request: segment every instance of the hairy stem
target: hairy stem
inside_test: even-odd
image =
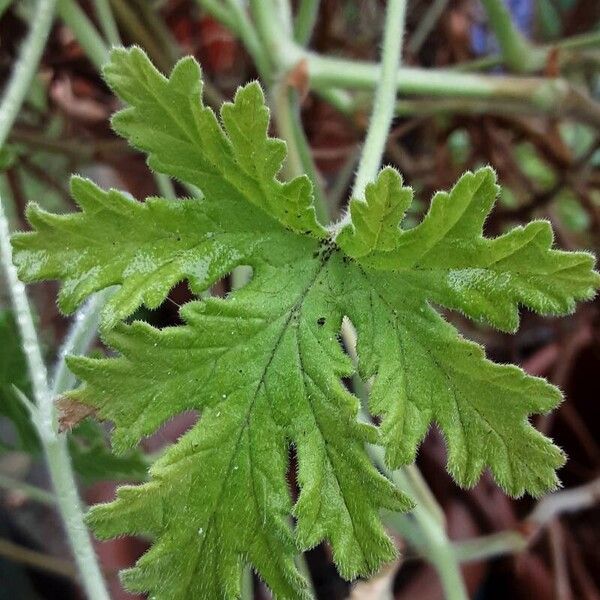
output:
[[[391,513],[388,520],[397,531],[411,542],[436,569],[445,592],[445,598],[452,600],[467,600],[467,595],[458,560],[446,534],[444,513],[418,469],[414,465],[391,471],[385,461],[385,453],[382,447],[370,445],[366,448],[371,459],[381,472],[399,488],[415,500],[416,505],[411,514]],[[369,385],[356,374],[353,379],[354,392],[361,398],[361,420],[372,423],[368,410]],[[356,332],[350,322],[345,320],[342,326],[342,335],[346,349],[355,365],[359,362],[356,350]]]
[[[284,76],[281,64],[276,64],[275,69],[275,82],[272,86],[270,95],[274,116],[280,136],[285,140],[288,146],[288,153],[286,161],[287,178],[307,174],[312,181],[315,197],[315,207],[319,220],[325,224],[329,222],[329,209],[322,189],[321,180],[313,161],[309,145],[302,126],[297,91],[290,87]],[[269,0],[251,0],[251,8],[261,42],[275,56],[280,55],[280,46],[285,45],[290,38],[281,33],[286,30],[286,25],[273,18],[275,11],[284,12],[284,8],[278,7]]]
[[[70,355],[77,355],[86,353],[96,338],[100,319],[100,311],[112,293],[110,288],[92,296],[76,313],[72,325],[60,350],[52,379],[52,396],[55,397],[75,387],[77,380],[66,364],[66,358]]]
[[[400,528],[406,535],[410,530],[414,535],[408,535],[411,541],[435,568],[437,572],[444,590],[444,597],[448,600],[467,600],[468,596],[461,573],[458,559],[451,543],[448,539],[443,525],[439,521],[436,515],[431,512],[428,495],[432,493],[427,489],[428,494],[423,496],[423,486],[415,486],[410,473],[405,469],[390,471],[385,463],[384,452],[380,446],[369,446],[369,453],[373,461],[385,475],[401,489],[414,499],[416,504],[410,516],[396,515],[405,521],[410,518],[414,520],[415,527],[410,523],[404,523]]]
[[[67,447],[66,437],[58,433],[53,398],[49,388],[47,374],[24,285],[19,281],[16,270],[12,262],[12,249],[10,244],[8,223],[4,213],[3,205],[0,201],[0,256],[14,308],[36,403],[33,421],[43,446],[59,509],[87,596],[91,600],[110,600],[89,535],[84,523],[82,509]]]
[[[38,67],[42,54],[52,24],[56,4],[56,0],[38,0],[35,12],[35,16],[28,34],[21,48],[19,56],[9,80],[0,104],[0,148],[2,148],[17,117]]]
[[[396,74],[399,67],[406,8],[406,0],[389,0],[386,11],[386,18],[382,54],[381,72],[375,94],[372,113],[353,188],[353,197],[359,199],[364,198],[365,186],[375,179],[380,166],[389,130],[394,114],[394,104],[396,93]]]
[[[233,32],[240,37],[246,49],[251,56],[260,74],[261,78],[268,81],[272,73],[272,68],[268,51],[264,48],[252,23],[245,12],[243,8],[237,0],[226,0],[225,7],[222,2],[213,0],[196,0],[196,2],[210,14],[229,28]]]
[[[535,61],[536,50],[524,37],[513,22],[511,15],[505,3],[501,0],[482,0],[482,3],[487,13],[489,26],[494,32],[500,46],[504,60],[508,66],[517,71],[527,71],[531,61]]]
[[[307,45],[310,40],[318,15],[320,0],[302,0],[299,5],[297,13],[294,22],[294,37],[297,43],[303,46]]]
[[[109,49],[106,45],[90,20],[82,9],[74,0],[58,0],[58,14],[63,21],[69,28],[90,59],[99,71],[108,60]]]
[[[120,46],[122,43],[118,29],[110,4],[109,0],[94,0],[94,5],[96,14],[104,35],[109,44],[113,46]]]
[[[322,187],[321,179],[313,160],[310,147],[302,126],[296,91],[288,86],[283,81],[274,86],[272,94],[272,104],[279,135],[286,141],[288,152],[286,162],[287,177],[291,178],[304,174],[308,175],[313,184],[314,200],[317,217],[324,225],[328,224],[330,219],[330,211]]]

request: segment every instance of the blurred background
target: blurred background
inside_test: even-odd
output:
[[[488,236],[538,217],[551,220],[560,248],[598,250],[600,243],[600,3],[596,0],[505,0],[521,50],[512,54],[500,45],[480,0],[409,0],[402,62],[407,66],[453,73],[473,72],[497,87],[495,93],[464,96],[459,90],[429,93],[424,89],[400,91],[394,123],[387,143],[385,163],[396,166],[416,192],[409,219],[419,221],[434,191],[449,188],[464,170],[490,163],[496,170],[504,190],[486,226]],[[24,211],[28,200],[56,213],[74,209],[67,185],[71,173],[84,174],[104,186],[123,188],[140,200],[149,195],[189,195],[178,183],[150,174],[143,157],[110,131],[109,117],[119,106],[101,79],[100,68],[110,44],[139,44],[161,70],[168,71],[180,55],[193,54],[201,63],[207,83],[206,102],[217,107],[243,83],[260,77],[275,108],[282,92],[290,93],[293,125],[300,126],[332,219],[345,208],[370,110],[371,92],[312,86],[302,65],[280,73],[259,63],[261,56],[240,39],[232,7],[248,16],[243,0],[148,0],[60,1],[35,78],[0,154],[0,194],[9,211],[13,231],[27,229]],[[418,466],[445,515],[448,531],[471,597],[483,600],[505,598],[576,600],[600,598],[600,452],[598,406],[600,350],[598,302],[589,302],[568,317],[549,320],[524,312],[519,332],[512,336],[472,324],[454,313],[446,316],[468,337],[484,344],[491,360],[517,363],[531,374],[547,377],[565,392],[566,402],[553,414],[537,418],[535,424],[564,448],[570,459],[560,473],[565,489],[543,499],[510,499],[485,476],[473,490],[459,490],[445,471],[445,448],[440,435],[433,429],[420,449]],[[48,482],[37,436],[12,386],[28,394],[30,386],[7,291],[0,279],[0,600],[72,599],[83,598]],[[316,52],[355,60],[378,61],[385,1],[322,0],[291,2],[290,9],[297,19],[297,40]],[[338,576],[325,544],[307,553],[308,570],[318,599],[324,600],[440,599],[445,596],[424,552],[391,528],[402,557],[371,580],[349,584]],[[86,420],[71,433],[69,447],[86,503],[111,499],[118,482],[143,480],[152,457],[194,423],[195,414],[180,415],[127,457],[112,457],[105,427]],[[29,29],[38,17],[38,2],[0,0],[0,86],[7,83]],[[70,324],[55,307],[56,284],[29,286],[40,334],[49,365],[54,362]],[[144,540],[127,538],[96,545],[115,600],[135,597],[120,590],[117,570],[132,564],[148,545]],[[191,298],[185,283],[176,287],[159,310],[136,315],[158,326],[179,323],[178,307]],[[256,579],[253,597],[268,600],[268,591]],[[223,296],[233,282],[226,278],[211,291]],[[286,136],[273,125],[273,134]],[[98,342],[92,352],[104,351]]]

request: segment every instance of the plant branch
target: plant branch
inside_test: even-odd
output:
[[[314,163],[309,145],[302,126],[296,90],[288,86],[284,80],[273,86],[272,97],[273,110],[279,134],[287,142],[286,174],[288,179],[305,174],[311,179],[315,198],[314,202],[317,216],[321,223],[328,224],[330,220],[330,211],[322,187],[321,178]]]
[[[73,580],[77,581],[77,574],[75,570],[69,562],[63,559],[47,555],[21,546],[5,539],[0,539],[0,555],[9,560],[27,565],[29,567],[52,573]]]
[[[574,488],[559,491],[544,497],[538,503],[527,519],[527,521],[541,527],[545,525],[561,514],[579,511],[588,508],[590,508],[597,504],[600,497],[600,477],[588,483]]]
[[[509,530],[455,542],[453,545],[454,552],[459,562],[464,563],[481,561],[500,556],[521,552],[527,548],[528,544],[527,540],[523,535],[516,531]]]
[[[0,473],[0,487],[12,491],[17,491],[22,493],[27,497],[33,500],[46,505],[55,506],[57,500],[55,496],[46,490],[6,475]]]
[[[288,153],[285,166],[287,178],[307,174],[312,181],[315,198],[315,206],[318,218],[325,224],[329,222],[329,211],[322,187],[320,177],[314,164],[309,146],[301,122],[297,91],[290,86],[280,63],[275,65],[274,77],[275,81],[271,87],[270,97],[274,116],[280,136],[287,142]],[[251,8],[260,41],[273,56],[279,56],[280,46],[288,44],[289,38],[281,32],[286,30],[286,26],[272,16],[277,13],[281,14],[285,8],[278,7],[270,0],[251,0]]]
[[[535,51],[527,62],[521,66],[520,72],[534,72],[543,69],[554,54],[558,55],[559,65],[575,60],[581,51],[592,48],[600,48],[600,31],[592,31],[573,36],[544,45],[534,46]],[[449,67],[450,70],[466,72],[491,68],[503,65],[506,61],[502,54],[493,54],[479,59],[465,62]]]
[[[85,354],[92,344],[96,337],[100,319],[100,311],[112,293],[113,289],[109,288],[93,295],[76,313],[71,327],[59,352],[52,379],[52,396],[55,397],[75,387],[77,380],[66,364],[66,356]]]
[[[430,5],[423,17],[420,21],[407,46],[407,50],[412,54],[417,54],[421,48],[423,44],[441,16],[449,1],[450,0],[434,0]]]
[[[363,199],[367,183],[374,181],[380,166],[390,126],[393,118],[396,93],[396,75],[400,62],[401,47],[404,29],[406,6],[405,0],[389,0],[386,11],[385,29],[383,42],[381,71],[375,94],[372,113],[355,180],[352,194],[354,198]]]
[[[294,22],[294,37],[296,42],[302,46],[306,46],[310,40],[318,16],[320,0],[301,0]]]
[[[494,32],[500,46],[504,62],[512,69],[516,71],[527,71],[531,65],[538,63],[535,56],[538,51],[538,49],[528,42],[513,22],[511,15],[505,3],[501,0],[481,0],[488,16],[488,22],[490,27]]]
[[[0,106],[0,149],[3,148],[10,131],[19,113],[39,64],[48,35],[52,24],[57,0],[38,0],[33,21],[28,34],[21,48],[20,53],[5,90]]]
[[[10,243],[10,234],[2,203],[0,201],[0,257],[5,273],[7,284],[13,303],[36,403],[36,414],[32,421],[36,427],[46,455],[49,471],[57,499],[59,509],[86,592],[90,600],[110,600],[83,518],[82,509],[67,447],[65,436],[58,434],[55,410],[52,396],[48,384],[47,374],[24,285],[18,278],[17,273],[12,261],[12,249]]]
[[[57,11],[60,17],[69,28],[87,55],[99,71],[108,60],[109,51],[108,48],[92,23],[80,6],[73,0],[58,0],[58,4]]]
[[[271,63],[254,27],[241,5],[235,0],[226,0],[227,7],[220,2],[213,0],[195,0],[201,7],[227,27],[241,39],[246,49],[251,56],[257,68],[262,79],[266,81],[270,78],[272,71]]]
[[[111,46],[120,46],[122,43],[118,29],[110,4],[109,0],[94,0],[94,5],[96,14],[104,35],[106,39]]]
[[[416,505],[411,514],[389,513],[387,520],[420,551],[423,555],[436,569],[448,600],[468,600],[457,557],[445,531],[445,518],[442,510],[417,468],[413,466],[391,471],[386,464],[384,449],[380,446],[368,445],[367,450],[371,459],[381,472],[399,488],[415,499]],[[358,359],[356,348],[356,332],[349,321],[344,320],[342,327],[342,335],[347,351],[356,367]],[[372,422],[367,410],[369,386],[356,374],[353,380],[355,393],[360,397],[362,406],[360,414],[363,421]]]

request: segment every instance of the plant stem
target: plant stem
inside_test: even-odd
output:
[[[297,91],[291,88],[283,76],[282,65],[278,62],[275,66],[275,82],[272,87],[270,95],[274,116],[277,123],[279,133],[286,142],[288,147],[288,153],[285,166],[287,178],[307,174],[312,181],[315,198],[315,207],[317,215],[320,221],[325,224],[329,222],[329,209],[322,189],[321,180],[313,161],[311,151],[301,123]],[[281,33],[286,30],[286,25],[273,18],[273,14],[279,14],[284,13],[286,7],[277,6],[270,0],[251,0],[251,8],[258,32],[260,41],[271,54],[276,57],[280,55],[280,46],[284,46],[289,39]]]
[[[154,173],[154,178],[161,196],[167,199],[172,200],[176,199],[176,193],[173,184],[171,180],[168,176],[161,173]]]
[[[360,199],[364,198],[365,186],[375,179],[380,166],[390,126],[393,118],[396,93],[396,74],[399,67],[402,41],[404,29],[406,6],[405,0],[389,0],[386,11],[386,15],[380,78],[376,89],[372,113],[355,180],[352,194],[354,198]]]
[[[0,556],[6,558],[11,561],[21,563],[29,567],[54,574],[72,580],[76,580],[77,574],[71,563],[63,559],[41,553],[21,546],[5,539],[0,539]]]
[[[11,6],[12,2],[12,0],[0,0],[0,18],[1,18],[5,11]]]
[[[73,0],[58,0],[58,5],[57,10],[60,17],[69,28],[87,55],[99,71],[108,60],[109,54],[108,48],[92,23],[80,6]]]
[[[413,482],[405,469],[390,471],[385,463],[384,452],[380,446],[369,446],[369,452],[370,456],[384,474],[394,482],[398,487],[415,499],[416,505],[411,514],[418,527],[418,534],[412,537],[412,541],[418,546],[424,555],[434,566],[440,578],[446,600],[468,600],[468,597],[457,557],[442,525],[430,510],[428,504],[429,500],[422,495],[422,488],[414,486]]]
[[[252,57],[262,79],[269,82],[272,72],[272,68],[271,63],[254,27],[243,8],[237,0],[226,0],[227,8],[223,4],[214,0],[195,0],[201,6],[210,14],[226,26],[241,39],[248,52]]]
[[[95,11],[104,35],[109,44],[113,46],[121,46],[122,43],[118,29],[110,4],[109,0],[94,0]]]
[[[310,147],[306,138],[300,117],[300,112],[297,97],[297,92],[283,81],[273,86],[272,99],[273,110],[279,134],[286,142],[288,151],[285,166],[287,179],[305,174],[310,178],[313,184],[314,201],[317,217],[321,223],[328,224],[330,220],[329,208],[323,192],[321,179],[313,160]]]
[[[172,66],[172,62],[171,58],[167,57],[156,35],[149,32],[142,22],[142,16],[137,9],[136,11],[131,3],[123,0],[110,0],[115,15],[119,22],[132,40],[143,48],[152,59],[159,69],[165,72]]]
[[[523,535],[516,531],[509,530],[460,541],[453,544],[454,552],[458,560],[462,563],[480,561],[508,554],[514,554],[522,551],[528,546],[528,541]]]
[[[367,450],[372,461],[386,477],[415,500],[416,505],[410,515],[394,513],[390,514],[390,520],[398,531],[415,545],[435,568],[440,578],[447,600],[468,600],[459,565],[445,531],[445,519],[443,511],[415,465],[392,471],[388,467],[385,461],[385,452],[381,446],[368,445]],[[369,386],[357,374],[353,379],[354,390],[361,400],[360,416],[363,421],[371,423],[371,419],[367,409],[369,390]],[[354,364],[357,365],[358,358],[356,350],[356,332],[349,321],[344,320],[342,327],[342,335],[346,349]]]
[[[494,32],[500,46],[504,60],[508,66],[517,71],[527,71],[529,66],[535,59],[534,55],[537,51],[524,37],[513,22],[511,15],[503,0],[481,0],[484,7],[487,13],[489,26]]]
[[[396,87],[405,95],[430,95],[446,99],[467,98],[475,100],[499,102],[511,101],[545,113],[571,116],[595,125],[600,124],[600,107],[591,98],[570,85],[566,80],[535,77],[515,77],[490,75],[462,72],[460,68],[469,68],[468,64],[452,68],[442,69],[426,69],[410,67],[400,67],[396,74]],[[281,35],[266,1],[254,0],[252,4],[255,20],[263,19],[262,29],[271,31],[269,38],[269,53],[278,63],[280,73],[287,72],[303,62],[310,88],[324,97],[338,102],[337,107],[348,112],[352,107],[347,97],[340,95],[340,91],[332,88],[342,88],[371,90],[377,86],[381,70],[378,64],[320,55],[307,50]],[[247,30],[255,34],[252,25],[238,5],[246,21],[244,27],[240,27],[232,13],[213,0],[196,0],[217,19],[222,15],[224,23],[240,36],[248,51],[254,56],[256,39],[247,35]],[[586,35],[573,42],[575,48],[588,47],[596,43],[595,34]],[[236,4],[234,0],[229,0],[229,4]]]
[[[21,492],[27,497],[40,503],[52,506],[56,505],[56,497],[46,490],[0,473],[0,487],[10,491],[15,490]]]
[[[207,12],[232,32],[239,35],[239,28],[237,20],[234,14],[232,14],[231,10],[223,4],[222,0],[196,0],[197,3]]]
[[[109,288],[93,295],[77,312],[74,318],[73,323],[59,352],[58,359],[52,376],[52,397],[56,396],[74,388],[77,380],[66,364],[66,356],[85,354],[96,337],[100,319],[100,312],[113,291]]]
[[[9,80],[0,104],[0,149],[3,148],[10,131],[17,117],[39,64],[52,23],[56,4],[56,0],[38,0],[35,12],[35,16],[28,34],[20,50],[19,56]]]
[[[578,51],[600,47],[600,31],[592,31],[570,37],[547,44],[534,47],[535,51],[521,67],[520,72],[533,72],[542,69],[554,53],[558,54],[559,65],[576,58]],[[482,58],[458,64],[449,68],[452,70],[466,72],[496,67],[505,63],[505,57],[501,54],[493,54]]]
[[[0,201],[0,257],[5,273],[7,285],[11,295],[27,363],[36,405],[36,414],[32,421],[36,427],[45,452],[51,479],[56,494],[58,506],[82,580],[83,585],[90,600],[110,600],[83,518],[82,509],[67,447],[65,436],[58,434],[53,400],[48,384],[47,374],[24,285],[18,278],[16,270],[12,262],[12,249],[10,244],[8,223],[4,213],[3,205]]]
[[[301,0],[294,22],[294,37],[297,43],[303,46],[306,46],[310,40],[318,15],[319,10],[320,0]]]
[[[450,0],[434,0],[427,9],[423,17],[420,21],[407,46],[407,50],[412,54],[417,54],[421,48],[423,43],[431,31],[435,26],[447,5]]]

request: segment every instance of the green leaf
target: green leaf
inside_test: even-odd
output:
[[[269,234],[270,220],[266,215],[254,215],[247,204],[231,199],[226,210],[219,211],[217,206],[192,200],[175,203],[154,197],[142,204],[115,190],[105,192],[87,180],[75,176],[71,182],[72,195],[83,212],[73,215],[57,215],[46,212],[33,203],[28,206],[27,217],[37,231],[17,234],[13,238],[15,262],[22,280],[29,281],[45,278],[57,278],[63,281],[59,297],[59,307],[69,314],[91,293],[115,284],[122,286],[104,308],[104,323],[109,326],[130,315],[142,304],[154,309],[162,302],[172,287],[185,278],[196,292],[206,289],[243,260],[247,254]]]
[[[491,168],[483,168],[474,173],[465,173],[450,192],[438,192],[432,199],[430,210],[419,225],[407,231],[398,231],[394,248],[369,253],[364,256],[354,256],[354,248],[348,244],[349,237],[343,229],[337,240],[343,250],[356,258],[365,268],[394,272],[396,281],[402,280],[405,286],[425,299],[462,312],[474,319],[484,321],[504,331],[515,331],[518,326],[518,305],[525,306],[542,314],[566,314],[574,310],[576,300],[592,299],[598,284],[598,275],[592,272],[594,257],[586,252],[566,252],[552,249],[553,237],[551,226],[547,221],[534,221],[523,227],[516,227],[500,237],[490,239],[482,236],[483,226],[498,194],[495,175]],[[365,234],[366,225],[360,221],[353,225],[355,238]]]
[[[117,480],[138,481],[143,481],[147,478],[148,462],[137,448],[131,450],[120,456],[115,455],[108,447],[101,426],[97,423],[88,420],[79,424],[69,435],[69,451],[74,468],[81,479],[87,486],[98,481],[113,481]]]
[[[18,437],[17,444],[0,443],[6,449],[17,449],[36,453],[39,449],[39,441],[36,431],[31,422],[29,413],[14,391],[13,385],[26,395],[30,397],[31,389],[27,369],[27,365],[12,312],[8,310],[0,310],[0,414],[11,421]]]
[[[279,598],[307,598],[306,584],[294,566],[294,553],[328,540],[342,576],[368,575],[394,556],[395,549],[382,528],[379,510],[407,510],[411,503],[369,462],[365,444],[383,444],[391,467],[413,462],[417,447],[432,422],[444,432],[449,449],[449,470],[460,484],[473,485],[483,469],[489,468],[500,485],[512,494],[539,493],[557,486],[555,469],[563,463],[562,452],[527,422],[530,414],[549,411],[561,400],[558,389],[512,366],[490,363],[479,346],[465,340],[431,306],[440,305],[507,330],[517,328],[519,304],[547,315],[570,312],[576,300],[590,298],[600,283],[589,254],[554,251],[549,224],[539,221],[492,239],[483,236],[483,226],[498,191],[491,169],[465,174],[450,193],[437,193],[424,220],[411,230],[399,227],[412,196],[393,169],[385,169],[366,192],[366,201],[352,200],[349,219],[336,237],[316,225],[309,186],[303,178],[284,185],[274,180],[285,153],[282,143],[267,137],[268,116],[258,84],[247,85],[221,113],[223,125],[201,103],[200,70],[190,58],[178,63],[168,80],[158,74],[139,50],[117,50],[107,68],[107,81],[130,106],[114,118],[115,127],[149,155],[150,166],[199,187],[203,199],[137,202],[117,192],[105,192],[76,179],[73,192],[83,212],[59,217],[35,210],[29,214],[36,231],[14,237],[15,254],[22,276],[31,281],[55,276],[66,282],[61,293],[64,310],[71,310],[94,290],[117,284],[122,286],[105,318],[104,341],[119,354],[106,359],[70,358],[69,366],[85,384],[69,397],[94,408],[100,418],[114,421],[114,450],[124,453],[180,411],[195,410],[200,420],[152,466],[147,484],[121,487],[114,502],[93,508],[88,519],[101,539],[141,532],[154,538],[153,546],[124,577],[127,587],[160,599],[239,598],[243,563],[250,563]],[[252,281],[224,299],[193,301],[181,308],[182,325],[159,330],[143,322],[121,323],[138,305],[157,306],[176,282],[185,278],[198,293],[239,264],[252,267]],[[374,379],[369,408],[382,420],[379,428],[358,421],[358,401],[341,383],[354,369],[339,340],[342,321],[347,316],[357,328],[360,376]],[[288,484],[291,449],[295,453],[297,498],[293,498]]]
[[[337,237],[336,241],[348,255],[354,258],[363,258],[381,252],[391,251],[398,246],[401,234],[398,226],[411,202],[412,198],[412,189],[402,186],[401,176],[393,169],[388,167],[381,171],[376,181],[366,186],[365,195],[366,201],[353,199],[350,204],[351,222],[345,226]]]
[[[274,179],[286,155],[285,142],[268,137],[269,114],[260,85],[256,81],[238,90],[233,103],[225,103],[221,110],[222,127],[211,109],[201,105],[202,86],[200,69],[193,57],[184,58],[177,63],[169,79],[164,78],[152,65],[141,49],[135,48],[129,50],[115,49],[104,72],[107,83],[130,106],[115,115],[112,122],[116,131],[129,139],[133,145],[148,154],[148,164],[156,170],[197,186],[213,200],[227,203],[234,199],[242,199],[266,211],[288,228],[322,238],[326,236],[326,230],[316,222],[311,183],[306,175],[283,184]]]

